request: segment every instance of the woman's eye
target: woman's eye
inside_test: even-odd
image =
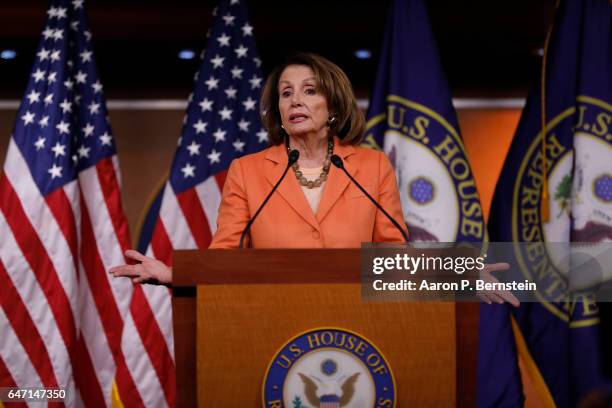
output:
[[[316,94],[316,90],[313,88],[307,88],[305,91],[306,94],[308,95],[312,95]]]
[[[289,91],[283,91],[281,94],[282,97],[289,97],[291,94],[291,92]]]

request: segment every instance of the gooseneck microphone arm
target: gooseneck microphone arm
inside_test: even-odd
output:
[[[406,243],[408,242],[408,237],[406,233],[395,219],[389,215],[381,205],[360,185],[349,173],[345,168],[342,159],[337,155],[332,155],[330,159],[333,164],[338,168],[342,170],[347,176],[364,194],[392,223],[401,233]]]
[[[264,207],[272,195],[276,190],[282,181],[285,177],[290,167],[298,160],[300,155],[299,151],[294,149],[289,152],[288,163],[282,175],[278,181],[262,203],[257,210],[253,216],[249,221],[243,231],[240,238],[239,247],[241,250],[244,246],[244,240],[247,234],[249,233],[251,226],[256,218]]]

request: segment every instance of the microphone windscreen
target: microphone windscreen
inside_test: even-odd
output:
[[[294,149],[289,152],[288,164],[291,165],[293,165],[299,159],[300,153],[297,149]]]
[[[342,159],[337,155],[333,154],[330,159],[333,164],[337,167],[341,169],[344,167]]]

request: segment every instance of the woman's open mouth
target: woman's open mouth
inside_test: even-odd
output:
[[[308,117],[304,114],[297,113],[295,114],[290,115],[289,120],[292,123],[299,123],[305,121],[307,118]]]

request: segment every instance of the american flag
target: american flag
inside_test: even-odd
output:
[[[96,68],[90,33],[82,0],[52,0],[24,99],[19,108],[0,182],[0,377],[0,387],[61,387],[67,390],[66,406],[142,406],[148,402],[160,407],[159,393],[144,394],[138,385],[157,373],[140,361],[148,355],[141,350],[156,352],[156,348],[137,335],[128,338],[127,333],[149,331],[156,323],[150,310],[133,310],[139,292],[128,279],[109,280],[108,270],[111,266],[124,263],[123,250],[129,247],[128,225],[121,205],[119,169],[114,139],[108,122],[106,105]],[[161,401],[171,401],[173,396],[162,392]]]
[[[183,127],[168,179],[147,213],[139,241],[139,250],[170,265],[172,249],[203,249],[207,248],[216,229],[217,211],[221,200],[221,192],[228,167],[233,159],[259,150],[267,146],[268,134],[262,127],[259,117],[259,97],[263,84],[263,80],[252,27],[249,23],[247,7],[243,0],[222,0],[214,12],[214,20],[208,36],[208,45],[202,56],[202,64],[194,79],[194,91],[190,96]],[[163,334],[156,338],[165,340],[164,352],[171,356],[173,348],[172,317],[170,293],[167,288],[144,285],[143,290],[145,297],[133,297],[140,305],[132,304],[132,309],[141,310],[141,304],[148,305],[153,312]],[[168,376],[175,373],[167,371]]]

